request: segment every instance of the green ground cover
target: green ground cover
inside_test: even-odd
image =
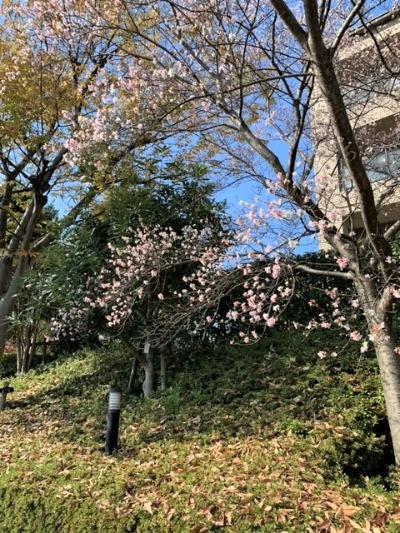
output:
[[[117,454],[109,459],[102,451],[108,386],[112,382],[125,387],[129,361],[121,346],[99,352],[83,351],[32,371],[11,381],[16,390],[10,397],[10,408],[0,414],[0,522],[2,531],[39,533],[66,532],[201,532],[216,531],[249,532],[258,531],[301,532],[370,531],[374,533],[400,531],[400,506],[399,475],[390,467],[391,455],[387,443],[383,401],[373,355],[361,358],[350,350],[336,359],[319,360],[316,354],[321,347],[334,349],[338,339],[326,333],[314,333],[307,337],[293,332],[276,332],[262,343],[251,347],[234,347],[175,359],[167,392],[148,401],[124,395],[121,425],[121,446]]]

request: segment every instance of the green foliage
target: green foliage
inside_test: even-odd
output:
[[[186,225],[202,225],[206,219],[210,225],[223,229],[224,224],[228,223],[227,217],[224,213],[225,203],[214,201],[213,196],[215,186],[209,179],[207,167],[196,163],[186,163],[179,159],[170,161],[152,164],[150,176],[145,180],[143,185],[138,185],[130,180],[125,180],[118,186],[110,190],[102,206],[105,210],[100,217],[109,228],[109,238],[117,241],[124,233],[128,227],[136,228],[140,220],[151,226],[158,224],[171,227],[178,232]]]
[[[84,351],[17,378],[13,381],[12,409],[0,413],[0,424],[4,429],[0,445],[0,459],[5,467],[0,480],[0,523],[11,532],[94,531],[104,532],[211,531],[225,527],[229,532],[286,531],[294,533],[306,531],[363,530],[397,531],[400,509],[397,474],[390,474],[383,452],[386,448],[383,429],[384,404],[374,359],[370,353],[360,359],[355,349],[346,351],[341,358],[319,360],[315,354],[319,349],[334,350],[338,340],[331,332],[313,333],[306,337],[295,331],[282,332],[276,331],[260,345],[200,352],[182,358],[178,353],[172,358],[169,388],[166,392],[148,401],[123,396],[120,451],[111,459],[102,453],[107,391],[110,381],[124,387],[130,359],[129,351],[120,343],[106,351]]]

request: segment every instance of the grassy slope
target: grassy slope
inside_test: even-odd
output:
[[[3,531],[45,533],[60,531],[73,533],[139,531],[205,532],[220,529],[227,531],[322,531],[400,531],[400,494],[395,473],[382,479],[385,449],[383,441],[383,404],[373,361],[348,353],[339,359],[318,361],[315,354],[323,344],[335,343],[335,339],[315,334],[306,339],[294,332],[288,334],[277,333],[266,343],[249,348],[234,348],[180,365],[170,389],[163,396],[147,402],[132,398],[124,400],[120,452],[112,458],[105,457],[101,450],[107,387],[110,381],[125,383],[126,361],[118,350],[101,353],[81,353],[12,381],[16,391],[12,396],[11,408],[0,414],[0,522]]]

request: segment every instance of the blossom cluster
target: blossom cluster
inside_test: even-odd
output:
[[[284,279],[279,257],[272,259],[258,255],[256,261],[253,253],[239,254],[233,236],[222,233],[216,234],[208,227],[200,229],[187,225],[179,232],[170,227],[140,225],[136,230],[129,230],[122,238],[122,243],[117,246],[108,244],[108,259],[95,280],[90,280],[86,289],[81,292],[79,299],[68,312],[64,310],[52,325],[58,337],[64,336],[79,335],[79,330],[85,323],[84,317],[97,309],[103,313],[106,328],[111,331],[121,332],[130,321],[140,320],[149,335],[149,329],[160,343],[168,335],[174,336],[173,329],[193,327],[194,321],[212,329],[215,323],[234,324],[240,341],[246,343],[257,340],[262,330],[275,326],[292,293],[290,279]],[[230,305],[221,315],[220,302],[230,294],[234,297]]]

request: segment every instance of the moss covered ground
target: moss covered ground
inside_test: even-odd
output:
[[[306,337],[295,331],[277,332],[261,343],[251,347],[230,347],[176,358],[169,376],[169,390],[149,400],[123,395],[120,449],[112,458],[103,454],[107,390],[111,382],[125,388],[130,356],[119,346],[102,351],[83,351],[37,368],[26,375],[11,379],[15,392],[10,396],[10,407],[0,414],[0,530],[10,532],[48,533],[131,532],[187,532],[196,533],[220,530],[230,532],[336,532],[369,531],[373,533],[400,531],[400,504],[399,475],[391,465],[392,457],[388,442],[382,395],[373,355],[359,356],[355,347],[337,358],[320,360],[316,354],[320,349],[336,349],[335,335],[315,333]]]

